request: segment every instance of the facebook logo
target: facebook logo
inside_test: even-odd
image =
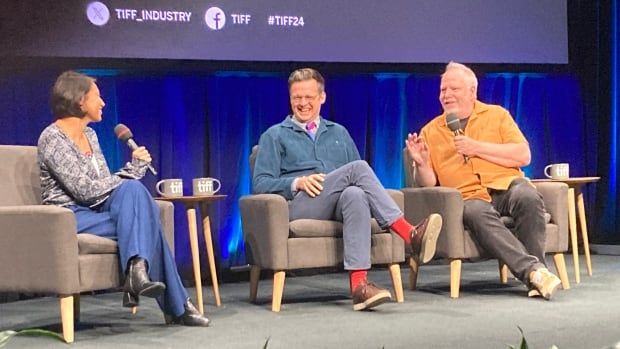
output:
[[[219,30],[223,28],[225,24],[226,20],[226,16],[224,12],[220,8],[216,7],[211,7],[206,11],[205,16],[205,21],[208,27],[213,30]]]

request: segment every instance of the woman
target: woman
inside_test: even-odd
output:
[[[133,151],[131,160],[117,173],[111,174],[101,150],[96,134],[87,124],[102,121],[102,110],[105,105],[94,79],[69,70],[58,77],[52,90],[51,106],[55,121],[41,133],[38,143],[38,160],[40,169],[43,203],[65,207],[73,211],[76,218],[78,234],[85,232],[117,240],[121,265],[125,268],[126,277],[124,287],[123,306],[130,307],[138,304],[140,295],[155,298],[165,315],[166,322],[190,326],[208,326],[209,320],[199,312],[191,302],[178,274],[174,259],[164,238],[159,218],[159,210],[146,188],[137,180],[143,177],[151,160],[150,153],[142,146]]]

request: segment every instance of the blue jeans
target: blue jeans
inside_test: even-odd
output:
[[[164,313],[178,317],[184,313],[184,305],[188,298],[188,294],[183,285],[179,276],[174,258],[164,237],[159,215],[159,209],[148,191],[138,180],[125,180],[120,186],[113,190],[109,198],[100,206],[93,208],[74,205],[69,207],[74,213],[76,217],[78,233],[87,233],[115,240],[117,240],[121,267],[126,270],[129,260],[134,257],[139,256],[147,261],[149,267],[148,274],[153,281],[158,281],[166,283],[166,290],[164,294],[157,298],[157,302]]]

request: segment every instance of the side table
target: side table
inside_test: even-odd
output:
[[[208,213],[208,207],[210,203],[224,199],[228,195],[209,195],[207,196],[193,196],[171,197],[157,197],[156,200],[175,202],[179,202],[183,204],[187,213],[189,236],[192,258],[193,267],[196,290],[196,300],[200,313],[204,315],[201,274],[198,246],[197,227],[196,206],[199,206],[202,218],[204,239],[206,247],[216,307],[221,305],[219,286],[217,278],[214,253],[212,236],[210,226],[210,219]]]
[[[577,212],[579,216],[581,232],[584,247],[584,251],[588,276],[592,276],[592,269],[587,228],[585,209],[583,194],[581,190],[582,185],[599,181],[601,177],[573,177],[566,179],[533,179],[532,182],[560,182],[565,183],[569,186],[568,193],[568,207],[569,225],[571,244],[575,274],[575,279],[576,283],[580,283],[580,275],[577,235],[576,210],[575,205],[577,206]]]

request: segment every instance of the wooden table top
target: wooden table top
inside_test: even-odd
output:
[[[186,204],[198,203],[203,202],[212,202],[216,201],[221,200],[227,197],[227,195],[205,195],[201,196],[190,196],[168,197],[156,197],[153,199],[157,200],[173,202],[180,202]]]
[[[549,178],[535,179],[531,179],[531,182],[560,182],[565,183],[570,185],[573,184],[580,184],[591,183],[596,182],[600,180],[600,177],[596,176],[592,176],[594,177],[572,177],[565,179],[553,179]]]

